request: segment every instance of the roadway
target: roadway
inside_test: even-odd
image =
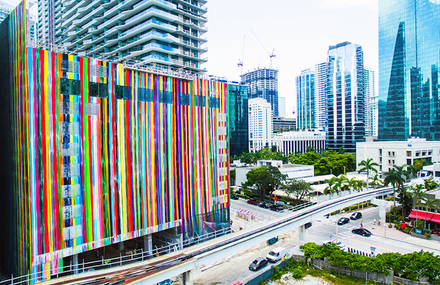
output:
[[[392,192],[391,188],[378,189],[349,194],[345,196],[320,203],[298,211],[293,213],[286,213],[280,217],[268,222],[262,222],[256,229],[244,230],[213,240],[161,257],[152,259],[148,261],[136,263],[131,265],[92,272],[49,281],[52,284],[77,284],[80,278],[84,283],[107,284],[135,283],[144,284],[154,284],[166,279],[180,275],[184,272],[187,277],[193,274],[187,272],[193,272],[210,266],[225,258],[247,250],[259,245],[264,242],[273,237],[293,232],[294,230],[308,222],[313,221],[326,214],[350,205],[373,199],[378,196],[386,195]]]

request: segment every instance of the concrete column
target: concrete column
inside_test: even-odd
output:
[[[144,236],[144,250],[148,255],[152,255],[153,248],[152,241],[152,235],[150,234]]]
[[[304,225],[300,226],[298,229],[299,237],[299,241],[301,242],[305,241],[306,230]]]
[[[76,254],[72,256],[72,260],[73,264],[74,274],[78,274],[78,254]]]
[[[191,271],[188,271],[182,274],[182,283],[180,284],[185,285],[193,285],[193,283]]]

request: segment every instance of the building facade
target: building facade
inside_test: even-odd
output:
[[[288,131],[292,131],[296,130],[296,121],[294,118],[274,117],[273,118],[273,133],[279,133]]]
[[[249,129],[248,90],[247,86],[236,84],[228,84],[228,98],[229,110],[228,114],[229,126],[229,137],[230,139],[229,144],[230,156],[240,155],[244,152],[248,152],[249,142]]]
[[[439,57],[440,36],[438,32],[440,28],[440,5],[439,1],[423,0],[379,0],[379,138],[385,140],[404,140],[414,136],[426,138],[430,140],[439,140],[440,136]]]
[[[297,97],[297,125],[298,129],[316,129],[325,130],[327,123],[327,106],[326,93],[327,65],[328,67],[327,61],[314,66],[313,68],[304,70],[301,73],[296,79]]]
[[[248,92],[249,98],[262,98],[269,102],[271,106],[273,116],[279,116],[278,87],[278,70],[266,68],[263,68],[241,75],[241,84],[248,86]]]
[[[330,46],[328,52],[328,67],[326,89],[328,120],[327,144],[330,149],[336,149],[343,148],[350,152],[355,152],[356,148],[356,142],[365,140],[365,115],[366,111],[364,85],[364,67],[362,46],[348,42],[344,42],[334,46]]]
[[[274,135],[273,141],[273,145],[275,145],[279,151],[287,155],[292,154],[300,153],[304,153],[311,149],[312,149],[318,152],[326,149],[326,133],[321,131],[292,131],[290,132],[286,132]]]
[[[1,22],[8,17],[8,16],[12,10],[8,7],[4,5],[0,5],[0,22]]]
[[[412,138],[405,141],[374,141],[360,142],[356,144],[356,165],[359,165],[360,162],[367,159],[372,158],[375,163],[379,164],[379,168],[377,170],[381,173],[389,172],[394,166],[413,165],[416,160],[424,160],[429,163],[435,163],[440,161],[440,141],[427,141],[426,139]]]
[[[205,71],[201,66],[206,60],[202,55],[207,51],[202,45],[207,41],[203,36],[207,30],[205,26],[207,22],[205,0],[143,0],[117,1],[91,0],[83,1],[39,0],[39,38],[42,42],[55,43],[64,47],[69,51],[75,52],[80,55],[122,62],[135,63],[141,66],[152,66],[163,69],[183,69],[196,73]]]
[[[249,130],[249,151],[254,152],[258,151],[266,147],[271,147],[272,145],[273,128],[271,106],[269,102],[262,98],[254,98],[248,100]]]
[[[279,97],[278,100],[278,111],[279,117],[286,117],[286,98],[284,97]]]
[[[365,69],[364,74],[365,79],[364,80],[365,86],[366,108],[366,118],[365,116],[366,125],[365,130],[366,136],[378,137],[378,95],[376,94],[375,83],[375,73],[373,70]]]
[[[0,39],[1,63],[0,78],[2,88],[7,96],[2,96],[0,123],[3,133],[0,143],[7,151],[1,152],[3,190],[0,195],[1,201],[8,201],[0,209],[3,218],[0,222],[7,233],[2,241],[1,262],[2,270],[13,275],[39,272],[38,278],[48,278],[63,272],[63,265],[97,255],[105,259],[115,252],[119,255],[118,245],[135,246],[137,240],[172,229],[180,233],[184,239],[229,226],[229,213],[227,84],[195,77],[188,78],[157,74],[115,63],[28,47],[26,41],[25,10],[22,2],[9,18],[9,23],[0,24],[1,34],[10,34],[10,39]]]

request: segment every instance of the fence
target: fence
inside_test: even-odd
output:
[[[71,274],[75,274],[102,269],[125,265],[146,260],[150,258],[175,252],[184,248],[218,237],[231,233],[231,228],[223,228],[223,229],[208,233],[185,240],[182,242],[173,243],[159,248],[155,248],[151,251],[146,251],[142,248],[133,250],[128,255],[120,255],[119,257],[106,259],[102,258],[102,259],[89,262],[83,262],[74,266],[72,264],[58,268],[58,273],[52,276],[57,278],[63,276],[67,276]],[[0,281],[0,284],[28,284],[45,278],[45,271],[39,271],[34,273],[11,278],[7,280]]]

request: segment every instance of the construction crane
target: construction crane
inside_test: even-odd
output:
[[[272,68],[273,58],[277,57],[276,56],[275,51],[273,48],[271,53],[268,52],[268,51],[259,39],[255,32],[252,29],[251,31],[253,35],[264,51],[265,53],[269,55],[270,67],[271,68]]]
[[[246,36],[247,35],[243,34],[242,51],[241,58],[239,60],[237,65],[240,70],[240,76],[243,72],[241,71],[243,71],[244,61],[244,56],[245,42]]]

